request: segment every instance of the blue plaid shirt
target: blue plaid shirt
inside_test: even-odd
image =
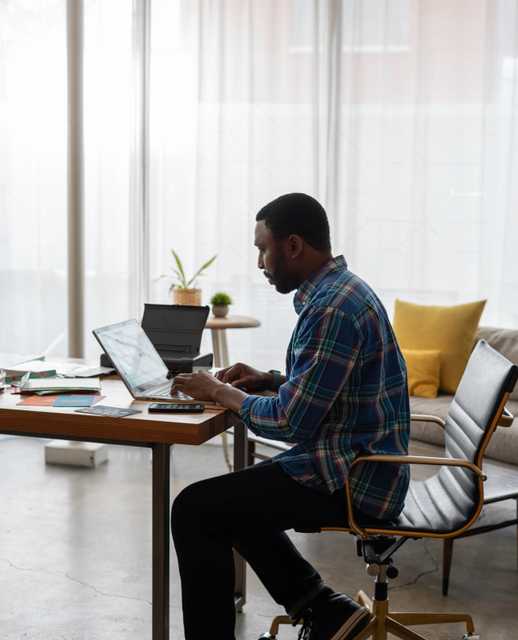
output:
[[[405,364],[383,305],[369,286],[349,270],[343,255],[331,260],[311,279],[304,282],[295,293],[294,306],[299,317],[288,348],[286,363],[286,382],[279,387],[278,395],[271,397],[249,395],[243,403],[240,412],[241,417],[250,430],[260,436],[296,444],[290,450],[275,457],[287,474],[302,484],[324,492],[332,493],[344,486],[352,462],[360,454],[407,454],[410,416]],[[350,480],[355,510],[372,517],[387,519],[396,517],[402,509],[409,481],[408,465],[371,463],[357,466]]]

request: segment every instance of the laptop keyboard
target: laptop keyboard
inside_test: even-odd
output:
[[[152,392],[153,397],[164,398],[171,400],[173,398],[180,400],[191,400],[191,397],[179,391],[176,392],[174,396],[171,395],[170,390],[170,386],[165,387],[167,388],[157,390]]]
[[[163,390],[161,391],[153,392],[152,395],[158,397],[171,398],[171,395],[170,390]]]

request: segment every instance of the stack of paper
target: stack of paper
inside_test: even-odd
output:
[[[20,386],[20,393],[35,393],[39,392],[52,393],[63,393],[81,391],[99,391],[101,387],[99,378],[63,378],[53,377],[51,378],[31,379],[24,380]]]
[[[55,368],[57,373],[66,377],[79,378],[88,378],[108,375],[117,371],[113,368],[105,367],[97,365],[81,365],[73,364],[61,365],[56,362]]]
[[[33,360],[33,361],[16,364],[7,367],[3,367],[5,371],[7,380],[11,382],[18,380],[28,373],[30,373],[32,378],[55,376],[57,372],[55,368],[41,360]]]

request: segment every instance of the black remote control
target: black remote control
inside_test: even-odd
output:
[[[153,403],[149,405],[148,410],[151,413],[200,413],[204,411],[205,407],[204,403],[197,402],[195,403]]]

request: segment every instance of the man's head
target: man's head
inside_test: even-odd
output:
[[[280,293],[287,293],[299,287],[301,283],[330,259],[331,253],[329,226],[325,210],[313,197],[301,193],[291,193],[279,197],[262,208],[256,216],[255,243],[259,251],[258,266]]]

